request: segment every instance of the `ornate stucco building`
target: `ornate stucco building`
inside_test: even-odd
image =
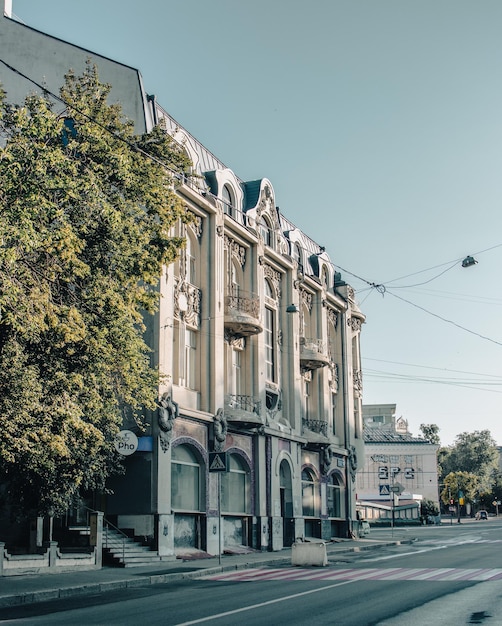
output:
[[[148,321],[147,337],[164,381],[158,391],[159,408],[146,432],[139,432],[133,424],[123,424],[139,438],[136,450],[124,458],[126,474],[113,482],[114,494],[101,501],[105,516],[121,528],[148,539],[160,555],[168,557],[186,549],[199,549],[214,554],[223,546],[242,545],[278,551],[299,536],[345,537],[356,530],[356,474],[364,462],[361,359],[359,338],[364,317],[356,303],[353,291],[335,270],[326,250],[293,225],[278,208],[273,186],[269,179],[244,181],[201,144],[144,91],[139,71],[17,23],[7,15],[1,19],[0,40],[5,59],[15,71],[2,70],[2,80],[10,100],[18,103],[43,75],[45,89],[57,93],[65,72],[72,66],[78,74],[88,58],[97,64],[101,79],[113,86],[110,98],[120,101],[139,133],[159,122],[184,147],[193,164],[194,178],[180,179],[176,190],[195,219],[188,225],[179,224],[172,233],[186,238],[186,246],[176,263],[166,267],[159,284],[160,311]]]

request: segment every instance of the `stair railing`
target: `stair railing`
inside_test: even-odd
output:
[[[107,520],[105,517],[103,520],[103,529],[105,532],[105,548],[108,548],[108,534],[110,527],[119,533],[121,537],[122,541],[122,562],[125,563],[125,543],[129,538],[127,534]]]
[[[126,542],[129,538],[129,536],[103,516],[103,530],[105,537],[104,548],[108,549],[108,539],[109,529],[111,528],[118,532],[122,540],[122,562],[125,563],[125,548]],[[97,513],[98,511],[84,505],[84,507],[88,512]]]

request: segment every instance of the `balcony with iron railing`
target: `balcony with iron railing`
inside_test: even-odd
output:
[[[256,428],[264,425],[264,421],[261,415],[261,401],[251,396],[242,394],[226,394],[224,402],[224,410],[227,420],[235,425],[239,425],[245,428]]]
[[[329,442],[328,437],[328,423],[323,420],[315,420],[307,418],[302,418],[302,434],[309,444],[320,444],[325,445]]]
[[[330,362],[330,359],[327,348],[326,343],[322,340],[314,338],[300,337],[300,358],[301,368],[304,370],[312,370],[327,366]]]
[[[238,338],[245,337],[261,333],[263,330],[263,326],[260,320],[260,301],[258,295],[238,290],[238,293],[233,293],[225,297],[225,333],[234,338]]]
[[[307,429],[314,433],[321,434],[327,437],[328,431],[328,423],[323,420],[319,420],[303,419],[302,422],[304,429]]]

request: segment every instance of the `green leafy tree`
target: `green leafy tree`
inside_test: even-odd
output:
[[[488,429],[471,433],[464,432],[458,435],[453,445],[440,450],[439,459],[443,478],[453,472],[466,472],[477,476],[478,482],[477,488],[479,492],[490,492],[494,474],[498,469],[498,450],[497,445]]]
[[[435,424],[420,424],[420,430],[423,438],[433,444],[439,445],[440,443],[439,430],[441,429]]]
[[[441,499],[444,504],[448,503],[451,497],[458,506],[458,503],[460,492],[463,494],[464,502],[472,502],[475,500],[478,488],[478,477],[474,474],[462,471],[448,473],[444,480],[444,487],[441,493]]]
[[[96,68],[89,64],[81,77],[69,72],[60,93],[65,105],[32,94],[21,107],[9,105],[0,93],[0,207],[0,371],[0,480],[6,500],[33,514],[61,514],[81,489],[104,489],[106,479],[120,464],[112,443],[126,413],[141,422],[144,410],[156,406],[158,374],[150,365],[150,351],[143,338],[145,314],[154,313],[158,300],[158,282],[164,264],[174,261],[184,240],[171,237],[172,227],[179,219],[190,219],[174,191],[172,172],[188,172],[188,158],[160,127],[143,136],[135,136],[132,122],[124,120],[120,106],[106,104],[110,86],[100,83]]]

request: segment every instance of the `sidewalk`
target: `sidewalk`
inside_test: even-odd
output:
[[[276,566],[286,566],[291,564],[291,549],[287,548],[277,552],[255,552],[244,554],[222,555],[221,565],[217,556],[193,561],[182,561],[178,559],[146,566],[130,568],[120,568],[104,567],[100,570],[80,571],[63,573],[8,576],[0,578],[0,608],[23,605],[84,595],[102,593],[113,590],[140,587],[202,577],[210,574],[253,567]],[[380,534],[377,539],[366,538],[356,540],[340,539],[327,543],[328,560],[335,558],[338,554],[369,550],[386,546],[413,542],[412,534],[395,531],[391,534],[390,529],[388,533]]]

